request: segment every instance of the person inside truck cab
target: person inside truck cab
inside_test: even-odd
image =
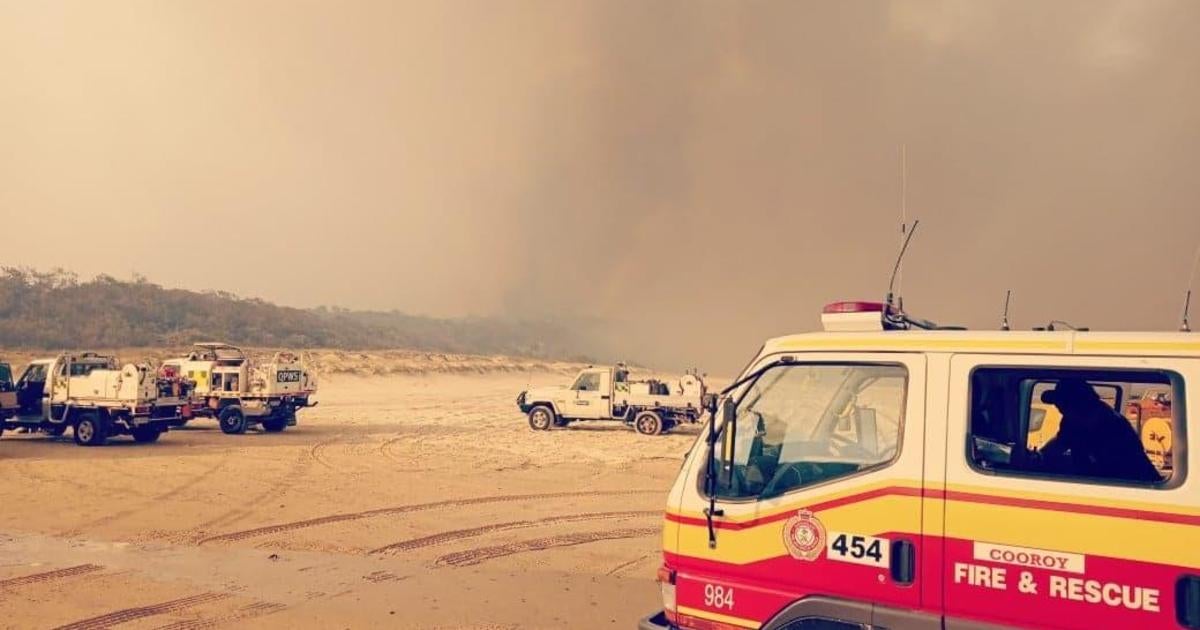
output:
[[[1085,381],[1077,379],[1062,379],[1053,389],[1041,394],[1042,402],[1055,405],[1062,417],[1058,433],[1045,444],[1039,452],[1044,465],[1052,472],[1075,475],[1118,479],[1127,481],[1160,482],[1162,477],[1147,456],[1138,435],[1126,419],[1101,400],[1094,388]]]

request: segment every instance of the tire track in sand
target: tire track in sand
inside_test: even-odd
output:
[[[145,606],[124,609],[74,622],[57,628],[54,630],[99,630],[149,617],[181,611],[199,605],[224,599],[230,595],[222,593],[206,593],[198,595],[182,598]]]
[[[581,491],[512,495],[499,495],[450,500],[377,509],[359,512],[335,514],[316,518],[277,524],[211,536],[196,542],[201,545],[213,542],[231,542],[334,523],[358,520],[383,516],[432,510],[450,507],[461,507],[493,503],[543,499],[601,496],[625,496],[643,494],[663,494],[661,489],[643,489],[639,490],[598,491]]]
[[[60,532],[59,536],[68,538],[80,536],[88,529],[108,524],[159,506],[161,502],[171,498],[177,494],[183,492],[204,481],[224,466],[230,461],[231,456],[226,451],[216,462],[177,485],[148,499],[143,500],[133,507],[99,517]]]
[[[600,541],[637,538],[661,534],[661,526],[652,528],[636,528],[591,532],[574,533],[499,545],[471,549],[444,555],[435,560],[434,565],[460,567],[474,565],[493,559],[519,554],[580,545]]]
[[[317,442],[310,447],[308,452],[312,460],[334,472],[340,473],[344,473],[344,471],[328,462],[321,454],[327,448],[341,441],[346,434],[342,433],[336,435],[331,438]]]
[[[214,528],[229,526],[249,516],[253,513],[254,508],[284,494],[294,486],[312,467],[313,461],[309,450],[301,448],[296,460],[281,479],[272,484],[260,493],[240,502],[237,506],[222,513],[190,529],[186,534],[186,538],[193,542],[203,537],[207,530]]]
[[[207,619],[187,619],[156,627],[156,630],[206,630],[273,614],[285,610],[287,606],[277,603],[260,601],[249,604],[238,609],[230,614],[222,615]]]
[[[646,510],[644,511],[629,511],[586,513],[555,516],[533,520],[527,520],[493,524],[472,528],[443,532],[419,538],[396,542],[370,551],[369,554],[380,554],[407,551],[459,541],[488,534],[542,526],[594,521],[617,520],[648,516],[661,516],[662,510]]]
[[[103,566],[92,564],[84,564],[56,570],[0,580],[0,589],[14,588],[32,584],[37,584],[75,576],[90,574],[102,570]]]

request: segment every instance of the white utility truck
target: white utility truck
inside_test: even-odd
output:
[[[531,429],[548,430],[554,426],[564,426],[577,420],[615,420],[624,422],[645,435],[655,435],[668,431],[679,423],[696,423],[701,414],[706,391],[702,375],[691,371],[674,383],[651,379],[634,381],[629,379],[629,369],[620,364],[615,367],[589,367],[581,370],[571,386],[536,388],[521,392],[517,399],[518,407],[527,415]]]
[[[92,353],[66,354],[31,362],[15,385],[16,414],[2,421],[6,429],[24,428],[41,430],[53,435],[61,435],[71,426],[77,444],[88,446],[102,445],[112,436],[129,434],[138,442],[153,442],[172,425],[182,424],[190,413],[188,383],[175,379],[159,378],[148,364],[119,364],[114,357]]]
[[[175,373],[195,383],[196,414],[217,418],[223,433],[242,434],[251,426],[259,423],[266,432],[278,432],[296,424],[296,411],[301,408],[315,406],[316,376],[299,354],[290,352],[277,352],[269,362],[254,362],[240,348],[224,343],[197,343],[188,356],[163,362],[162,370]]]

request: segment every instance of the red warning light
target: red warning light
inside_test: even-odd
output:
[[[823,314],[871,313],[884,313],[887,304],[879,302],[855,301],[841,301],[828,304],[823,308]]]

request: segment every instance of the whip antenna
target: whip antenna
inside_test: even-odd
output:
[[[1011,330],[1009,319],[1009,309],[1012,290],[1007,290],[1001,326],[1001,330],[1006,331]]]
[[[889,306],[893,305],[894,291],[897,277],[905,254],[908,246],[919,225],[919,220],[915,220],[911,229],[908,230],[895,264],[889,283],[886,302]]]
[[[1180,329],[1180,332],[1191,332],[1189,321],[1189,316],[1190,300],[1192,293],[1190,289],[1186,292],[1184,305],[1183,309],[1182,322]]]
[[[1191,288],[1194,284],[1198,269],[1200,269],[1200,247],[1198,247],[1196,253],[1189,278],[1186,286],[1187,288],[1180,329],[1181,332],[1191,332],[1189,321],[1190,300],[1192,292]]]
[[[907,219],[907,175],[906,144],[902,144],[900,148],[900,198],[901,240],[902,246],[905,241],[908,230]],[[902,289],[903,279],[901,270],[897,275],[897,282]]]

